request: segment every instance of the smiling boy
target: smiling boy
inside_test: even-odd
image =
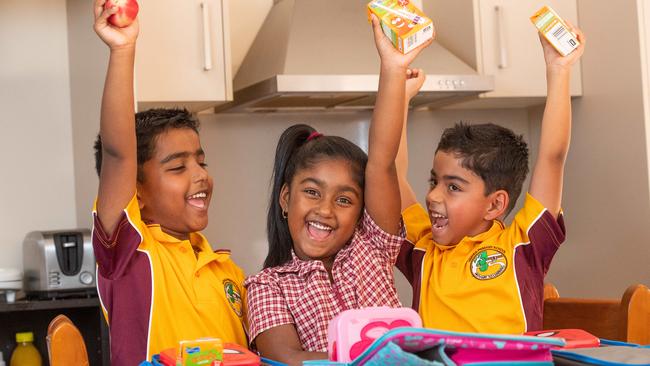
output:
[[[184,110],[156,109],[134,114],[133,71],[138,24],[137,20],[125,28],[115,28],[105,21],[115,10],[103,10],[104,0],[96,0],[95,5],[95,31],[110,48],[110,56],[101,110],[100,133],[95,145],[97,170],[100,177],[98,194],[93,214],[94,224],[92,238],[98,270],[97,285],[103,310],[110,327],[111,363],[115,365],[136,365],[165,349],[178,347],[178,341],[214,337],[245,346],[243,272],[232,262],[228,251],[213,251],[205,237],[198,232],[208,225],[208,210],[212,196],[213,180],[206,169],[205,156],[198,133],[198,123]]]
[[[561,202],[564,166],[569,147],[571,124],[571,108],[569,91],[570,69],[584,52],[584,35],[576,29],[581,45],[571,55],[561,57],[546,40],[541,38],[545,58],[548,96],[542,124],[540,148],[523,208],[516,214],[511,225],[505,226],[502,221],[514,206],[528,171],[528,149],[522,138],[508,129],[492,124],[473,125],[459,124],[444,131],[434,157],[430,177],[430,189],[426,196],[426,209],[418,204],[406,177],[408,163],[405,134],[402,140],[397,160],[402,207],[408,242],[401,249],[397,265],[413,286],[413,308],[419,311],[425,327],[458,331],[497,333],[521,333],[542,328],[543,281],[555,253],[565,238],[565,229],[560,206]],[[406,96],[413,96],[416,92],[410,91]]]

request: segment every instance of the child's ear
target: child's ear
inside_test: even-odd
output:
[[[289,201],[289,197],[290,191],[289,186],[285,183],[282,187],[280,192],[279,199],[279,203],[281,207],[283,212],[287,212],[288,211]]]
[[[142,188],[140,183],[138,181],[136,184],[136,196],[138,203],[140,211],[142,211],[145,206],[144,201],[141,196]]]
[[[490,221],[500,218],[504,215],[509,205],[509,197],[508,193],[504,190],[498,190],[488,195],[489,202],[489,206],[485,215],[483,219]]]

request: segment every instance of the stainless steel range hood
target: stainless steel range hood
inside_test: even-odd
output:
[[[234,80],[234,101],[218,107],[218,112],[265,112],[295,110],[326,110],[373,109],[378,83],[379,59],[373,40],[371,27],[365,19],[367,0],[277,0],[241,66]],[[472,98],[480,93],[493,90],[493,77],[478,75],[476,71],[434,41],[418,58],[412,66],[423,68],[427,74],[427,79],[420,93],[412,102],[413,107],[437,107]]]

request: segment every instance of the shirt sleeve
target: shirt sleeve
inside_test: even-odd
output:
[[[413,285],[420,276],[421,263],[422,263],[427,246],[430,241],[426,239],[431,236],[431,223],[427,211],[419,204],[417,203],[410,206],[403,211],[402,215],[406,231],[406,242],[401,246],[396,263],[397,267],[409,281]]]
[[[507,230],[507,234],[511,236],[510,240],[515,246],[523,245],[523,249],[518,249],[518,252],[532,268],[545,274],[548,270],[552,259],[558,249],[565,239],[566,233],[563,215],[562,211],[556,219],[542,204],[529,194],[527,194],[523,208],[517,213],[512,223]]]
[[[364,211],[361,222],[361,228],[360,233],[362,237],[362,241],[376,249],[387,259],[391,267],[395,264],[401,247],[405,241],[406,235],[403,220],[400,223],[400,231],[398,235],[394,235],[386,232],[376,224],[368,212],[364,208]]]
[[[107,279],[112,280],[120,278],[124,273],[130,260],[134,255],[136,250],[142,242],[141,227],[142,228],[139,207],[136,194],[124,210],[116,228],[110,236],[106,232],[97,214],[96,208],[93,211],[93,218],[94,224],[92,232],[92,240],[94,252],[100,275]]]
[[[245,286],[247,293],[247,303],[248,327],[249,343],[252,345],[259,334],[271,328],[286,324],[295,324],[295,323],[277,281],[271,275],[260,274],[246,280]]]
[[[431,233],[431,222],[427,212],[421,204],[417,203],[405,209],[402,214],[406,230],[406,239],[413,244],[419,243],[420,239]]]

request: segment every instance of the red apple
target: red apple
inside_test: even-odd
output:
[[[132,23],[136,17],[138,12],[139,8],[138,4],[136,0],[107,0],[104,6],[106,10],[117,6],[117,12],[110,16],[107,20],[110,24],[121,28],[126,27]]]

